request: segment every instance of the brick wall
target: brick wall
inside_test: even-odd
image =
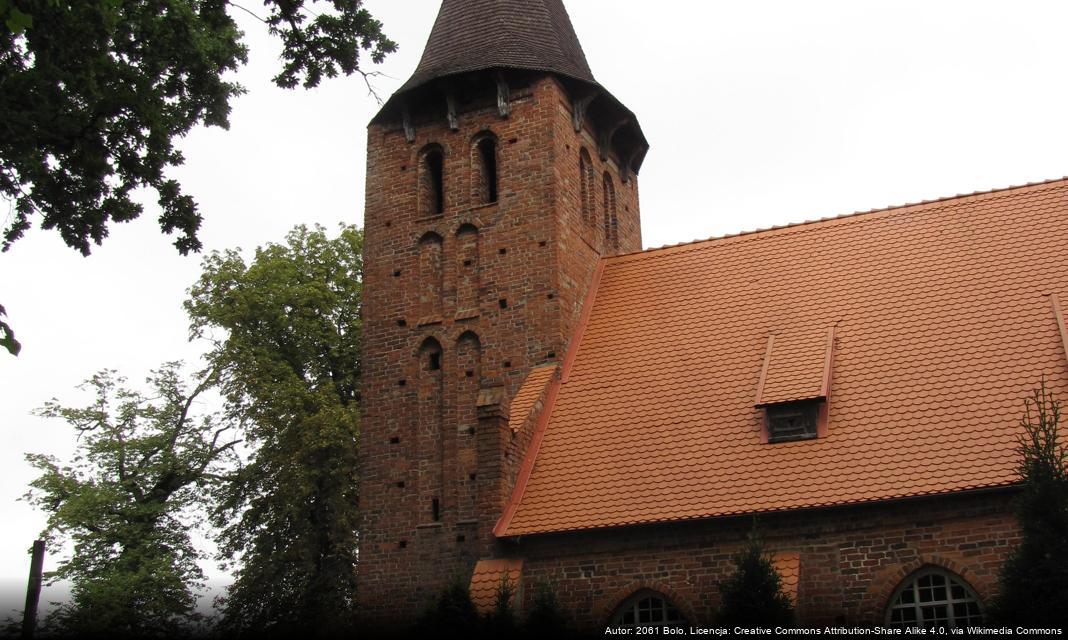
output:
[[[374,620],[407,619],[453,578],[466,579],[477,559],[497,553],[491,531],[509,497],[530,436],[529,428],[514,433],[507,423],[509,401],[532,367],[562,359],[600,255],[641,249],[637,180],[632,176],[624,183],[615,158],[602,157],[594,141],[597,122],[588,121],[581,132],[574,131],[567,91],[551,76],[513,74],[509,117],[499,116],[493,79],[470,77],[458,82],[458,130],[449,129],[443,96],[430,95],[411,107],[416,140],[408,142],[400,122],[369,127],[365,225],[363,415],[360,458],[362,526],[358,597],[362,611]],[[485,165],[487,139],[496,141],[497,201],[492,203]],[[591,160],[586,220],[580,200],[580,153],[584,147]]]
[[[1003,492],[930,498],[880,505],[859,506],[762,516],[758,523],[769,553],[799,553],[798,614],[798,620],[806,625],[883,623],[887,602],[904,577],[928,564],[948,569],[968,582],[985,604],[993,594],[999,568],[1019,536],[1012,508],[1012,492]],[[550,582],[578,627],[600,632],[618,606],[640,589],[652,589],[666,594],[692,624],[711,624],[719,602],[718,583],[733,571],[732,555],[741,549],[752,526],[751,518],[731,518],[692,523],[656,525],[609,530],[523,537],[519,542],[502,542],[502,549],[510,556],[524,558],[523,583],[528,607],[539,582]]]

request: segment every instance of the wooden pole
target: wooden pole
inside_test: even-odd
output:
[[[30,573],[29,575],[22,627],[22,639],[32,639],[37,621],[37,613],[43,574],[43,562],[46,543],[42,540],[36,540],[33,544]]]

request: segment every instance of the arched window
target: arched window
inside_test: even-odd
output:
[[[580,152],[580,160],[579,164],[580,174],[580,195],[583,218],[587,224],[595,227],[596,222],[595,217],[594,168],[589,154],[584,147]]]
[[[641,626],[659,626],[684,627],[688,624],[675,605],[663,595],[655,591],[643,590],[633,596],[623,603],[613,614],[609,626],[628,628],[633,628]]]
[[[418,298],[420,321],[422,323],[438,319],[442,312],[442,290],[443,272],[442,265],[443,245],[442,238],[435,233],[431,232],[424,235],[419,242],[419,285]]]
[[[474,201],[481,204],[487,204],[497,202],[498,198],[498,191],[497,138],[491,133],[485,132],[476,137],[472,148],[473,188]]]
[[[618,223],[616,207],[616,198],[614,184],[611,175],[606,171],[603,176],[603,213],[604,235],[606,247],[616,250],[619,246],[618,235]]]
[[[983,619],[979,598],[962,578],[939,568],[927,567],[909,577],[898,587],[890,601],[886,616],[886,626],[899,628],[940,626],[948,628],[961,628],[982,623]]]
[[[477,313],[479,308],[478,294],[479,284],[479,236],[478,229],[470,224],[463,224],[457,232],[456,303],[457,315],[469,316]]]
[[[444,180],[444,153],[440,145],[432,144],[424,148],[420,154],[418,181],[419,194],[418,201],[419,212],[423,218],[444,213],[445,203]]]

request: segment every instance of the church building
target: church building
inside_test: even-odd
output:
[[[418,67],[369,125],[365,225],[363,418],[360,455],[362,527],[357,599],[369,622],[402,628],[455,579],[470,585],[477,604],[486,607],[504,575],[517,586],[516,608],[528,608],[540,584],[550,585],[572,621],[581,629],[602,631],[607,624],[712,624],[724,581],[755,522],[803,624],[967,625],[982,621],[1003,562],[1019,538],[1013,500],[1019,486],[1015,448],[1026,396],[1043,380],[1058,397],[1068,397],[1068,333],[1061,301],[1068,296],[1068,179],[849,215],[651,250],[642,250],[638,178],[649,145],[635,115],[594,78],[561,0],[444,0]]]

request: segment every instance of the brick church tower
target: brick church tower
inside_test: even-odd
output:
[[[361,538],[358,599],[363,613],[380,622],[406,621],[452,580],[469,578],[477,561],[502,555],[493,531],[508,504],[534,426],[513,405],[532,406],[566,354],[602,257],[641,249],[637,173],[648,146],[634,115],[595,81],[561,0],[444,0],[418,68],[369,125],[365,228],[363,420],[361,450]]]

